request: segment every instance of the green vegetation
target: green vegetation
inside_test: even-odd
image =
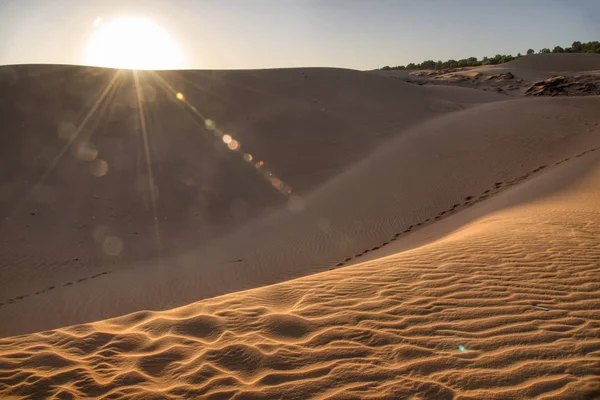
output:
[[[480,60],[475,57],[457,60],[451,59],[444,62],[440,61],[427,60],[419,64],[411,63],[404,65],[392,67],[388,66],[381,68],[381,70],[411,70],[434,69],[458,68],[462,67],[484,65],[490,64],[492,65],[501,64],[515,59],[521,57],[521,53],[518,53],[516,57],[509,55],[502,55],[498,54],[492,58],[484,57]],[[539,54],[552,53],[600,53],[600,42],[596,41],[582,43],[576,40],[570,47],[564,48],[557,46],[552,49],[544,48],[538,51]],[[526,54],[530,55],[536,52],[532,49],[528,49]]]

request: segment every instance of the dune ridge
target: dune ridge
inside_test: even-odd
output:
[[[600,152],[588,152],[507,190],[520,197],[543,186],[560,186],[560,190],[535,202],[491,214],[434,243],[385,258],[253,290],[225,295],[164,312],[139,312],[114,319],[0,340],[0,393],[4,396],[74,398],[261,398],[427,398],[470,399],[557,398],[588,399],[600,395],[600,283],[598,279],[600,246],[596,239],[600,217],[597,182],[600,177]]]

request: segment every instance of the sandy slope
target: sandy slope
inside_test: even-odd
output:
[[[133,75],[109,70],[59,66],[1,67],[0,114],[3,124],[0,135],[0,254],[2,303],[7,304],[51,287],[62,287],[69,282],[78,283],[165,257],[172,257],[206,245],[276,207],[284,206],[289,198],[274,188],[275,178],[282,179],[295,195],[307,194],[409,126],[460,106],[435,98],[413,86],[354,71],[335,69],[304,69],[252,71],[189,71],[140,75],[141,114]],[[219,135],[227,133],[240,143],[235,151],[230,150]],[[207,129],[203,117],[215,121],[218,131]],[[253,155],[252,163],[244,160],[245,153]],[[184,94],[186,102],[177,100],[176,93]]]
[[[439,241],[389,257],[272,286],[218,297],[166,312],[140,312],[115,319],[0,340],[0,393],[5,396],[75,398],[275,398],[375,398],[504,399],[525,398],[588,399],[600,395],[600,299],[598,224],[600,220],[600,154],[599,147],[560,161],[485,202],[508,209],[486,215]]]
[[[523,57],[504,64],[483,66],[474,68],[469,72],[478,72],[485,76],[510,72],[516,77],[524,80],[528,83],[545,79],[558,75],[563,75],[572,76],[586,74],[597,74],[600,69],[600,55],[580,53],[568,54],[537,54]]]
[[[559,54],[537,54],[523,57],[501,65],[511,68],[532,70],[546,72],[575,72],[596,70],[600,69],[600,54],[574,53],[561,53]]]
[[[364,251],[376,248],[413,226],[432,223],[462,208],[461,204],[489,189],[499,191],[537,168],[599,145],[600,118],[597,114],[600,98],[566,98],[562,99],[527,99],[490,103],[435,118],[405,131],[371,156],[346,171],[295,205],[259,220],[198,250],[184,251],[177,255],[137,264],[89,266],[89,273],[65,266],[51,270],[39,264],[24,268],[23,263],[5,266],[3,276],[7,283],[6,296],[13,300],[0,307],[0,317],[14,323],[1,326],[3,334],[19,334],[112,317],[142,309],[167,309],[209,297],[277,282],[355,262]],[[35,281],[30,279],[32,273],[38,274]]]
[[[269,170],[291,187],[293,195],[306,195],[407,129],[433,116],[465,108],[461,103],[444,100],[418,87],[355,71],[335,69],[308,69],[222,72],[214,71],[189,71],[140,76],[142,110],[146,136],[142,127],[133,76],[108,70],[53,66],[22,66],[2,68],[2,121],[0,213],[1,314],[14,322],[0,327],[2,334],[14,334],[114,316],[143,308],[168,308],[209,296],[283,280],[325,261],[328,247],[315,252],[313,248],[302,249],[296,265],[278,274],[268,275],[270,266],[248,254],[230,254],[241,247],[238,243],[216,249],[216,257],[205,251],[187,254],[211,243],[269,210],[286,205],[288,197],[275,190],[265,175]],[[202,116],[215,120],[220,133],[229,133],[241,143],[240,151],[230,151],[214,131],[206,129]],[[182,263],[206,274],[183,289],[176,282],[190,272],[172,273]],[[254,263],[234,266],[250,272],[250,279],[232,278],[214,271],[238,261]],[[246,239],[239,240],[262,254],[269,249]],[[269,279],[256,279],[256,269],[263,270]],[[38,315],[33,318],[18,318],[28,310]],[[242,159],[245,152],[253,155],[252,164]],[[130,277],[113,275],[129,270],[135,271]],[[314,221],[304,236],[313,235],[316,225]],[[185,103],[175,98],[177,90],[187,98]],[[253,163],[264,159],[265,165],[258,170]],[[118,290],[127,297],[114,296]],[[139,283],[131,290],[131,281]],[[278,230],[290,231],[289,225]],[[153,184],[149,184],[151,167]]]
[[[459,398],[587,398],[600,395],[598,236],[600,160],[600,98],[513,98],[466,88],[417,86],[371,73],[334,69],[242,71],[190,71],[138,76],[139,99],[134,76],[114,75],[112,71],[74,67],[26,66],[0,70],[3,96],[0,105],[2,127],[0,258],[0,335],[28,334],[0,339],[0,397],[31,398]],[[228,132],[241,147],[229,150],[222,138]]]

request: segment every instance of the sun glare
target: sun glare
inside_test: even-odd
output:
[[[150,19],[130,16],[131,17],[121,17],[106,21],[98,17],[92,24],[95,30],[86,47],[84,58],[84,64],[104,67],[130,69],[175,69],[184,67],[184,57],[178,45],[165,29]]]

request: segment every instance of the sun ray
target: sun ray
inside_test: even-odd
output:
[[[93,115],[100,116],[94,121],[89,121],[90,117],[81,130],[85,129],[91,131],[92,136],[96,131],[97,125],[101,122],[101,118],[105,112],[110,112],[110,107],[114,104],[114,100],[120,88],[124,78],[122,71],[118,71],[118,75],[115,80],[116,81],[111,83],[111,87],[108,91],[104,98],[96,108]],[[91,139],[91,137],[87,139]]]
[[[80,124],[76,128],[73,134],[68,139],[67,143],[62,148],[58,154],[53,160],[40,177],[31,187],[20,202],[16,205],[7,220],[11,218],[19,212],[23,206],[39,186],[44,182],[54,169],[71,146],[77,139],[80,134],[100,106],[115,87],[115,83],[121,74],[121,70],[118,70],[100,93],[87,113]]]
[[[140,120],[140,125],[142,133],[145,156],[146,166],[148,174],[148,182],[150,190],[151,203],[155,235],[156,239],[157,249],[160,255],[162,248],[162,242],[160,232],[157,207],[156,202],[156,192],[153,173],[148,136],[144,111],[144,106],[140,89],[138,71],[133,71],[136,94],[137,94],[138,113]]]

